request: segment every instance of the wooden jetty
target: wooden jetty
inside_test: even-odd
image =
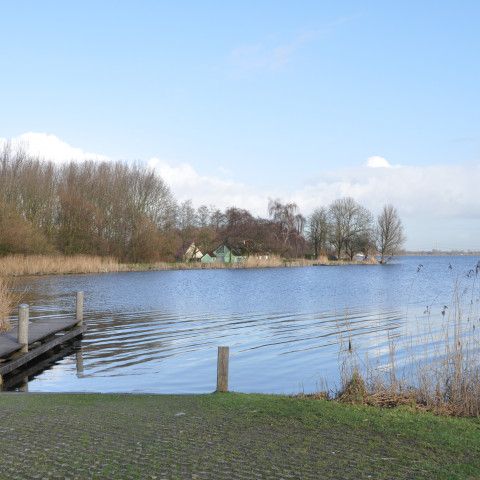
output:
[[[83,322],[83,292],[77,292],[76,318],[64,319],[38,319],[30,323],[28,317],[28,305],[20,305],[18,326],[6,332],[0,333],[0,375],[5,375],[26,365],[36,358],[57,346],[69,341],[82,334],[87,329]]]

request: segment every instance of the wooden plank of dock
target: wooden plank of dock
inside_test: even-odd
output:
[[[0,375],[4,375],[9,373],[24,365],[39,356],[55,347],[72,339],[86,331],[87,326],[83,325],[62,335],[53,338],[53,339],[46,342],[26,353],[4,364],[0,365]]]
[[[21,348],[26,344],[19,343],[15,340],[14,340],[7,336],[0,335],[0,358],[8,358],[12,354]]]
[[[65,330],[70,329],[78,323],[78,319],[57,319],[51,320],[39,320],[29,323],[28,330],[28,344],[31,345],[59,332]],[[6,332],[0,334],[0,342],[4,337],[13,342],[16,342],[18,338],[18,326]],[[1,354],[0,358],[3,358]]]
[[[29,324],[28,339],[29,346],[44,340],[45,342],[31,349],[30,351],[12,359],[7,359],[25,345],[17,342],[18,334],[18,329],[14,328],[9,331],[0,334],[0,357],[8,360],[4,363],[0,365],[0,375],[4,375],[9,373],[55,347],[72,339],[86,331],[86,325],[78,326],[78,319],[53,319],[48,320],[42,320],[33,322]],[[66,332],[60,335],[55,334],[66,331]],[[49,337],[52,337],[49,341]]]

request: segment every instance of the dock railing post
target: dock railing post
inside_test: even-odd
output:
[[[84,293],[82,292],[77,292],[76,299],[76,320],[78,320],[77,326],[79,326],[83,325],[83,307]]]
[[[228,378],[229,356],[229,347],[218,347],[217,373],[217,392],[228,392]]]
[[[19,304],[18,325],[18,343],[25,344],[20,350],[20,352],[24,353],[28,352],[28,333],[29,311],[29,304]]]

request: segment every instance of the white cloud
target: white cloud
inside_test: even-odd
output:
[[[373,168],[393,168],[393,166],[389,164],[387,160],[382,157],[378,156],[373,156],[368,158],[365,164],[366,167]]]
[[[213,205],[221,209],[223,209],[233,206],[249,210],[252,214],[265,216],[267,208],[265,196],[244,185],[230,181],[223,180],[217,177],[199,174],[191,165],[184,163],[177,166],[172,166],[168,162],[156,158],[148,160],[148,166],[154,169],[165,181],[170,187],[176,198],[180,202],[191,199],[196,207],[203,205]]]
[[[343,169],[327,172],[321,175],[318,181],[304,189],[305,199],[309,204],[314,204],[317,197],[328,201],[347,195],[354,197],[357,201],[374,211],[378,211],[384,203],[392,203],[404,213],[410,215],[417,215],[441,218],[464,216],[480,216],[480,198],[477,194],[477,180],[480,176],[480,164],[476,165],[451,165],[420,167],[406,166],[397,166],[393,168],[371,168],[371,165],[355,168]]]
[[[109,160],[107,156],[85,152],[80,148],[76,148],[69,145],[54,135],[50,135],[42,133],[27,132],[11,140],[13,149],[20,147],[24,148],[30,155],[35,156],[58,163],[68,162],[72,160],[77,161],[92,160],[96,161]],[[6,139],[0,138],[0,147],[8,141]]]
[[[480,165],[472,166],[455,165],[422,167],[400,166],[393,168],[383,158],[384,168],[372,168],[368,163],[361,167],[334,170],[320,174],[316,183],[288,192],[273,189],[267,192],[259,192],[247,186],[238,183],[200,174],[190,165],[185,163],[178,166],[171,166],[168,162],[153,158],[149,163],[166,181],[180,200],[193,199],[195,204],[214,204],[221,207],[234,205],[252,210],[255,214],[264,215],[268,199],[279,197],[284,201],[295,201],[306,215],[319,206],[325,206],[335,200],[344,196],[351,196],[374,212],[378,212],[383,204],[392,203],[406,215],[427,216],[441,219],[462,216],[480,216],[480,198],[477,194],[477,180],[480,176]]]

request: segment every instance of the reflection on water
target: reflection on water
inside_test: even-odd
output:
[[[366,351],[388,358],[388,345],[393,341],[401,345],[406,336],[414,335],[424,316],[425,306],[429,307],[429,318],[434,319],[451,300],[453,291],[450,264],[455,263],[455,273],[461,276],[479,260],[472,257],[442,257],[424,258],[406,257],[395,265],[324,267],[248,270],[209,270],[36,277],[18,279],[16,288],[27,290],[23,302],[31,304],[30,318],[70,313],[74,311],[75,291],[83,291],[85,295],[85,319],[88,329],[79,345],[62,357],[50,363],[41,374],[31,377],[28,386],[29,391],[63,391],[200,393],[214,391],[216,384],[216,362],[217,346],[230,346],[230,390],[246,392],[291,393],[315,391],[323,378],[331,384],[338,383],[338,354],[341,337],[349,335],[359,353]],[[417,273],[419,262],[425,266]]]

